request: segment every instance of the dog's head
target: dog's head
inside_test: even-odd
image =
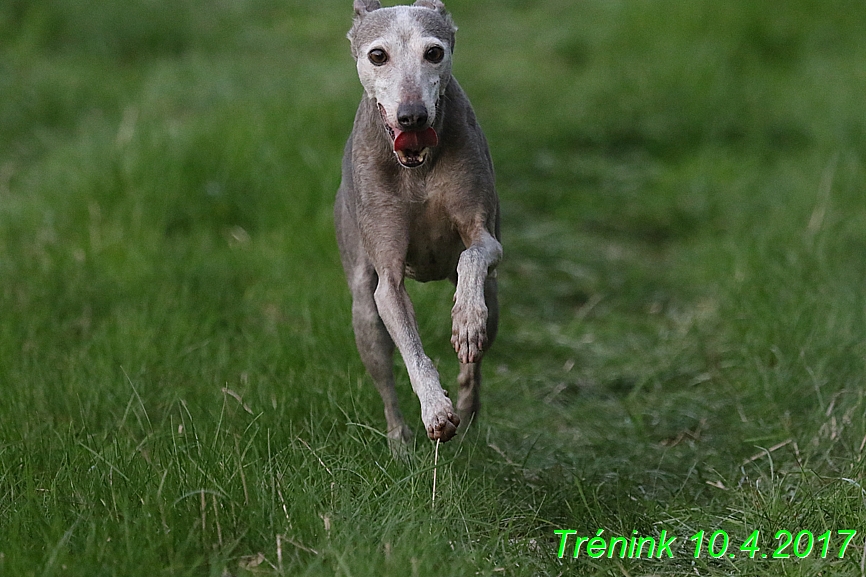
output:
[[[361,82],[368,97],[376,101],[386,132],[391,139],[397,160],[405,167],[414,168],[423,164],[430,149],[438,144],[438,136],[433,126],[437,117],[438,105],[451,77],[451,68],[456,28],[440,0],[417,0],[414,5],[382,8],[378,0],[354,0],[355,15],[354,23],[348,35]]]

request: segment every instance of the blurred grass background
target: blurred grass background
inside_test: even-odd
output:
[[[503,208],[502,330],[487,359],[483,419],[465,440],[441,446],[436,507],[431,511],[433,448],[424,440],[407,377],[398,369],[403,406],[420,437],[408,462],[392,461],[382,435],[381,403],[356,354],[330,216],[341,154],[361,92],[344,36],[352,18],[349,0],[300,4],[294,1],[6,0],[0,8],[0,575],[730,575],[862,575],[862,535],[842,559],[751,560],[732,545],[736,559],[693,559],[687,538],[699,530],[727,529],[737,547],[756,528],[764,551],[776,548],[775,531],[858,529],[863,526],[864,374],[866,367],[866,114],[866,5],[853,0],[771,2],[450,0],[458,26],[455,73],[471,98],[490,141]],[[673,561],[556,559],[555,527],[616,535],[673,533],[680,537]],[[458,372],[449,343],[450,286],[410,286],[427,348],[451,388]]]

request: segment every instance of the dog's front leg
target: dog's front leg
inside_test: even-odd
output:
[[[456,433],[460,420],[450,400],[441,386],[438,372],[429,357],[424,353],[413,308],[404,284],[402,267],[378,271],[379,281],[374,295],[378,312],[405,362],[412,386],[419,399],[421,408],[421,416],[429,438],[434,440],[449,441]]]
[[[485,301],[485,281],[502,257],[502,245],[484,228],[479,228],[470,246],[461,253],[457,267],[457,283],[452,312],[452,336],[451,341],[461,363],[478,363],[488,343],[487,328],[488,309]]]

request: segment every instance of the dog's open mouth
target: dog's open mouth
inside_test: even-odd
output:
[[[387,121],[384,108],[379,104],[379,109],[386,130],[392,141],[394,154],[401,165],[408,168],[416,168],[424,164],[431,148],[438,145],[438,136],[435,130],[431,127],[418,131],[402,131],[391,126]]]

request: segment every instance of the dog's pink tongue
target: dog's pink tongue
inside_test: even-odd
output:
[[[423,131],[411,132],[400,132],[394,140],[394,151],[401,151],[408,150],[419,151],[428,147],[435,147],[438,143],[438,135],[434,129],[431,127]]]

